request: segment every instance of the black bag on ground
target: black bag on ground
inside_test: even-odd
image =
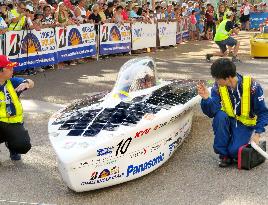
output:
[[[259,153],[249,144],[248,144],[240,147],[238,153],[238,169],[244,169],[249,170],[261,164],[265,161],[265,157],[264,157]],[[260,143],[259,145],[262,150],[266,151],[266,141],[260,141]]]

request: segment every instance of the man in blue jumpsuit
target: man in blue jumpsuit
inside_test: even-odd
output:
[[[268,110],[265,104],[263,91],[260,85],[249,76],[242,76],[236,72],[236,65],[227,58],[221,58],[214,62],[211,67],[211,76],[215,79],[215,83],[212,88],[210,97],[209,92],[205,85],[200,83],[197,87],[199,95],[202,97],[201,105],[202,111],[209,117],[214,119],[212,125],[215,137],[213,146],[216,154],[219,154],[220,159],[219,164],[220,167],[227,167],[233,163],[233,159],[237,159],[238,150],[240,146],[249,143],[250,139],[259,144],[260,134],[266,131],[264,128],[268,123]]]
[[[17,77],[12,78],[13,74],[13,67],[17,65],[17,63],[9,61],[7,57],[3,55],[0,55],[0,143],[6,142],[5,143],[10,152],[10,156],[11,160],[21,160],[21,154],[25,154],[31,149],[30,138],[28,132],[23,125],[23,111],[19,96],[24,90],[29,89],[34,87],[34,83],[31,79],[15,78]]]

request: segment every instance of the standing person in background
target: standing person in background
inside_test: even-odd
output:
[[[6,4],[1,4],[1,8],[0,15],[2,17],[6,24],[7,24],[11,23],[9,21],[9,17],[8,19],[9,12],[8,8]]]
[[[26,4],[22,2],[20,2],[17,8],[13,8],[10,12],[9,20],[11,23],[9,25],[8,30],[14,30],[18,31],[23,29],[25,27],[26,19]]]
[[[121,2],[120,5],[121,6],[123,7],[122,13],[123,19],[125,22],[132,22],[130,21],[129,20],[127,9],[126,6],[127,6],[125,2]]]
[[[249,21],[250,19],[250,10],[253,6],[247,1],[249,0],[244,0],[243,5],[241,8],[240,13],[241,13],[241,17],[240,20],[242,24],[243,28],[245,28],[245,30],[249,31],[250,27]]]
[[[4,15],[2,16],[1,14],[0,19],[0,29],[1,41],[3,39],[3,35],[2,34],[6,33],[6,32],[8,28],[7,24],[4,17],[6,17]]]
[[[218,10],[218,11],[215,16],[216,26],[217,28],[218,26],[222,21],[226,19],[226,14],[225,16],[226,12],[226,6],[225,8],[224,4],[220,4]]]
[[[9,61],[8,57],[0,54],[0,143],[6,142],[5,143],[10,152],[10,156],[11,160],[21,160],[21,154],[26,154],[31,148],[30,138],[27,130],[25,130],[23,123],[23,109],[21,103],[19,99],[19,95],[25,90],[30,89],[34,87],[34,83],[31,79],[15,78],[17,77],[12,78],[13,72],[13,67],[17,65],[17,63]]]
[[[196,31],[197,39],[201,40],[199,39],[201,39],[201,35],[202,31],[200,31],[201,26],[198,24],[200,24],[201,16],[201,12],[199,3],[195,3],[194,6],[195,15],[197,23],[196,24]]]
[[[43,12],[44,7],[48,4],[47,3],[46,0],[39,0],[38,7],[36,11],[37,13],[37,11],[42,12]]]
[[[90,22],[95,24],[96,35],[97,33],[98,35],[98,26],[102,21],[101,16],[99,14],[99,6],[98,4],[94,4],[92,7],[92,12],[89,17],[89,20]]]
[[[109,22],[113,22],[114,4],[113,2],[108,2],[108,6],[107,4],[108,8],[105,10],[104,14],[105,12],[106,18]]]
[[[44,7],[44,17],[42,21],[42,24],[43,28],[47,28],[56,27],[56,24],[54,19],[54,15],[52,13],[51,7],[47,5],[47,6]]]
[[[214,12],[213,8],[211,4],[207,4],[207,8],[205,16],[206,18],[206,36],[208,40],[212,40],[213,38],[214,21]]]
[[[104,0],[99,0],[98,3],[99,7],[99,11],[98,14],[100,15],[102,23],[103,22],[107,21],[106,20],[106,18],[103,8],[104,4]]]
[[[192,12],[190,16],[190,36],[192,41],[193,41],[195,40],[196,32],[197,29],[196,28],[197,21],[195,15],[195,10],[192,10]]]
[[[114,15],[114,22],[119,25],[123,25],[124,21],[122,13],[123,9],[123,7],[119,5],[119,6],[116,7]]]
[[[80,24],[86,23],[87,22],[86,19],[86,11],[85,7],[86,3],[86,0],[80,0],[74,11],[75,17]]]

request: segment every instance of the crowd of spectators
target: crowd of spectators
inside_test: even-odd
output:
[[[0,24],[1,33],[11,30],[34,29],[39,30],[43,28],[59,26],[63,26],[86,23],[90,22],[95,24],[111,22],[121,24],[127,22],[134,22],[141,21],[147,23],[152,23],[158,21],[176,21],[180,22],[182,18],[186,17],[190,18],[189,30],[192,31],[192,39],[198,34],[204,33],[205,39],[211,39],[211,33],[215,27],[224,17],[224,12],[231,10],[236,14],[236,21],[240,20],[241,24],[249,21],[249,11],[258,9],[258,5],[252,5],[248,3],[248,0],[244,0],[239,11],[237,1],[230,3],[224,0],[220,2],[218,8],[214,8],[212,5],[202,0],[198,0],[190,1],[186,0],[182,3],[173,2],[168,4],[165,1],[157,0],[152,5],[148,2],[141,5],[133,0],[128,0],[124,2],[120,0],[99,0],[95,3],[91,3],[87,0],[79,0],[75,1],[66,0],[62,1],[48,0],[33,0],[29,1],[8,0],[1,1]],[[246,29],[250,29],[247,22]],[[259,6],[265,6],[264,4]]]
[[[221,0],[217,8],[203,0],[184,0],[180,3],[176,2],[167,3],[166,1],[158,0],[141,4],[135,0],[99,0],[93,3],[87,0],[78,0],[74,1],[66,0],[62,1],[50,0],[28,0],[24,1],[12,0],[1,1],[0,20],[0,34],[3,34],[9,30],[14,30],[33,29],[38,30],[49,27],[64,26],[87,23],[94,23],[97,25],[103,23],[115,23],[120,24],[137,22],[152,23],[164,21],[173,21],[180,22],[185,18],[189,18],[189,22],[190,40],[212,40],[216,30],[217,25],[223,20],[227,11],[231,11],[235,14],[234,23],[241,23],[242,28],[249,30],[249,12],[265,8],[266,4],[252,5],[246,0],[244,0],[239,8],[235,0],[233,2]]]

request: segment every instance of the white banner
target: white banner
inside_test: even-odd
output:
[[[156,24],[147,24],[139,22],[132,24],[132,50],[142,49],[145,48],[156,47]]]
[[[177,22],[171,22],[167,23],[165,22],[158,22],[159,35],[160,45],[161,46],[177,45],[176,44],[176,36],[177,26]]]

